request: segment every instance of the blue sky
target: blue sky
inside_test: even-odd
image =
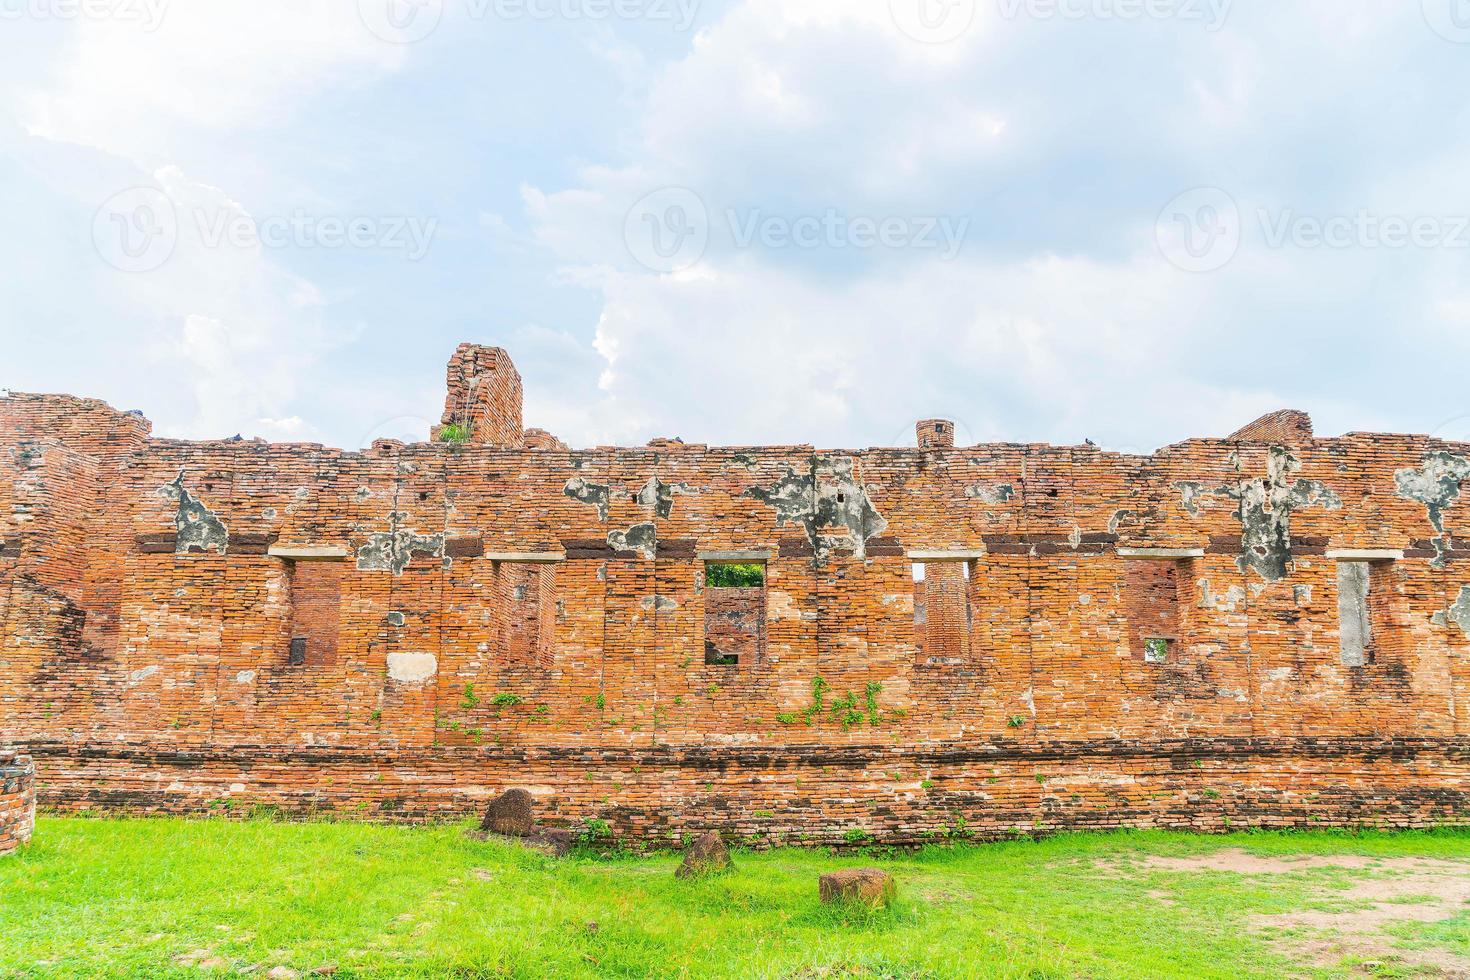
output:
[[[1276,407],[1310,410],[1321,434],[1384,429],[1470,438],[1464,366],[1470,359],[1470,0],[619,0],[0,0],[0,316],[0,387],[73,392],[144,410],[160,435],[208,438],[242,433],[355,448],[380,435],[421,439],[441,408],[444,361],[463,339],[506,346],[526,378],[527,419],[578,445],[640,444],[657,435],[720,443],[911,444],[915,418],[952,416],[962,441],[1082,441],[1138,452],[1196,435],[1221,435]]]

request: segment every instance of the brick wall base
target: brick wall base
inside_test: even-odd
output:
[[[539,814],[548,824],[575,827],[590,819],[606,820],[631,846],[666,847],[685,833],[718,828],[750,845],[876,843],[911,845],[961,835],[979,840],[1050,831],[1158,827],[1213,832],[1250,827],[1421,827],[1470,824],[1470,790],[1470,761],[1470,738],[1214,738],[1152,742],[940,743],[921,747],[861,746],[550,748],[291,749],[245,746],[200,750],[135,743],[101,746],[37,744],[29,748],[48,770],[42,805],[62,811],[249,814],[264,806],[295,817],[313,815],[399,821],[444,820],[474,814],[506,787],[524,787],[537,797]]]
[[[33,831],[36,807],[35,768],[30,757],[9,751],[0,752],[0,855],[11,853],[30,841]]]

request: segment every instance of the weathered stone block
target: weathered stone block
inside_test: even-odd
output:
[[[688,878],[723,872],[732,867],[727,847],[717,831],[709,831],[696,838],[685,850],[683,861],[675,873],[677,877]]]
[[[481,831],[516,837],[531,837],[534,831],[534,808],[532,795],[523,789],[514,788],[505,791],[487,806],[481,824]]]
[[[857,903],[876,908],[886,906],[892,902],[896,893],[895,882],[891,875],[879,869],[862,868],[843,870],[823,875],[819,879],[820,900],[825,904]]]

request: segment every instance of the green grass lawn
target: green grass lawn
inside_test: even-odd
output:
[[[195,976],[335,969],[338,976],[1110,977],[1416,976],[1436,973],[1413,957],[1470,958],[1470,924],[1463,909],[1385,924],[1381,956],[1313,953],[1310,929],[1262,926],[1262,918],[1308,909],[1334,915],[1370,907],[1352,889],[1394,878],[1407,857],[1429,858],[1440,870],[1470,860],[1470,834],[1460,832],[1385,834],[1243,834],[1213,838],[1156,832],[1061,837],[891,855],[789,850],[736,854],[733,873],[692,883],[674,879],[676,856],[554,858],[497,842],[475,842],[461,826],[415,827],[210,820],[42,818],[32,847],[0,862],[0,976]],[[897,876],[900,900],[881,913],[831,911],[818,904],[816,877],[829,869],[879,865]],[[1179,861],[1232,851],[1282,858],[1316,856],[1297,868],[1266,874],[1178,867]],[[1393,902],[1411,910],[1424,901],[1405,880]],[[1343,867],[1322,861],[1344,855],[1361,856]]]

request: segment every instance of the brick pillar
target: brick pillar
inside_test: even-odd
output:
[[[947,420],[939,419],[921,420],[916,425],[918,445],[921,450],[932,450],[952,448],[954,444],[954,422]]]
[[[35,815],[35,769],[30,757],[11,751],[0,751],[0,855],[9,854],[30,841],[33,831]]]
[[[446,437],[446,427],[453,426],[454,440],[471,444],[521,449],[524,441],[522,380],[508,354],[503,349],[466,343],[459,346],[447,367],[446,379],[447,395],[440,426],[434,428],[430,438],[437,440]]]

